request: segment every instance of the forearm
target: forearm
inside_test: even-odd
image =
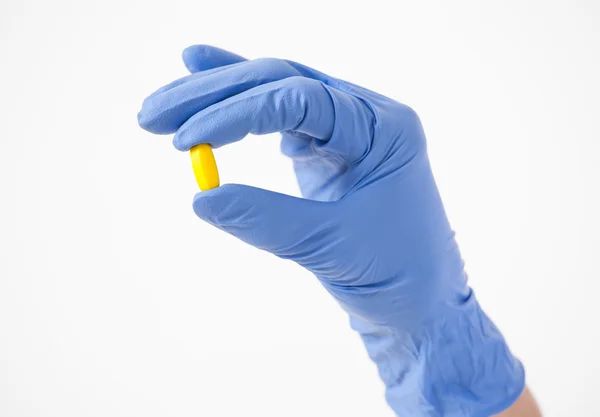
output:
[[[503,412],[495,416],[497,417],[543,417],[537,403],[528,388],[525,388],[522,394],[516,402],[509,408]]]

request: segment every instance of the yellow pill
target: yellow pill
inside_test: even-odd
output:
[[[204,191],[219,187],[220,184],[218,171],[215,159],[210,145],[206,144],[200,144],[190,148],[190,155],[195,178],[200,189]]]

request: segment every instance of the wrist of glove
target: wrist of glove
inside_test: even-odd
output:
[[[472,291],[462,303],[446,306],[439,310],[437,316],[429,318],[411,329],[375,325],[363,319],[350,316],[352,328],[360,334],[370,357],[376,364],[386,390],[386,398],[391,408],[400,416],[488,417],[504,411],[519,398],[525,386],[525,373],[521,362],[512,355],[501,333],[480,307]]]

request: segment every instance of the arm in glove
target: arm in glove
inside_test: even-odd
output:
[[[247,60],[217,48],[198,46],[186,49],[183,59],[192,74],[166,85],[146,99],[138,116],[140,125],[154,134],[175,133],[174,146],[183,152],[202,142],[217,147],[241,140],[248,134],[282,133],[281,150],[292,159],[304,199],[242,185],[230,184],[196,195],[193,206],[198,217],[256,247],[294,261],[311,271],[351,317],[351,326],[359,332],[385,384],[387,401],[399,416],[486,417],[508,408],[524,389],[524,373],[521,363],[511,354],[500,332],[483,312],[467,282],[461,256],[448,221],[429,165],[425,136],[418,116],[411,108],[366,89],[329,76],[295,62],[276,59]]]

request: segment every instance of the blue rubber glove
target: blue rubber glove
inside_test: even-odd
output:
[[[184,50],[183,58],[191,74],[164,87],[146,99],[138,116],[139,124],[148,131],[161,134],[175,133],[174,146],[183,152],[202,142],[217,147],[241,140],[248,134],[282,133],[281,151],[292,159],[304,199],[243,185],[229,184],[195,195],[193,207],[198,217],[256,247],[294,261],[313,272],[351,317],[351,326],[359,332],[386,385],[386,398],[398,416],[486,417],[508,408],[520,395],[524,387],[524,371],[519,361],[512,355],[499,331],[482,311],[468,285],[461,257],[434,181],[427,154],[425,137],[419,119],[413,109],[373,92],[290,61],[275,59],[246,60],[223,50],[206,46],[195,46]]]

